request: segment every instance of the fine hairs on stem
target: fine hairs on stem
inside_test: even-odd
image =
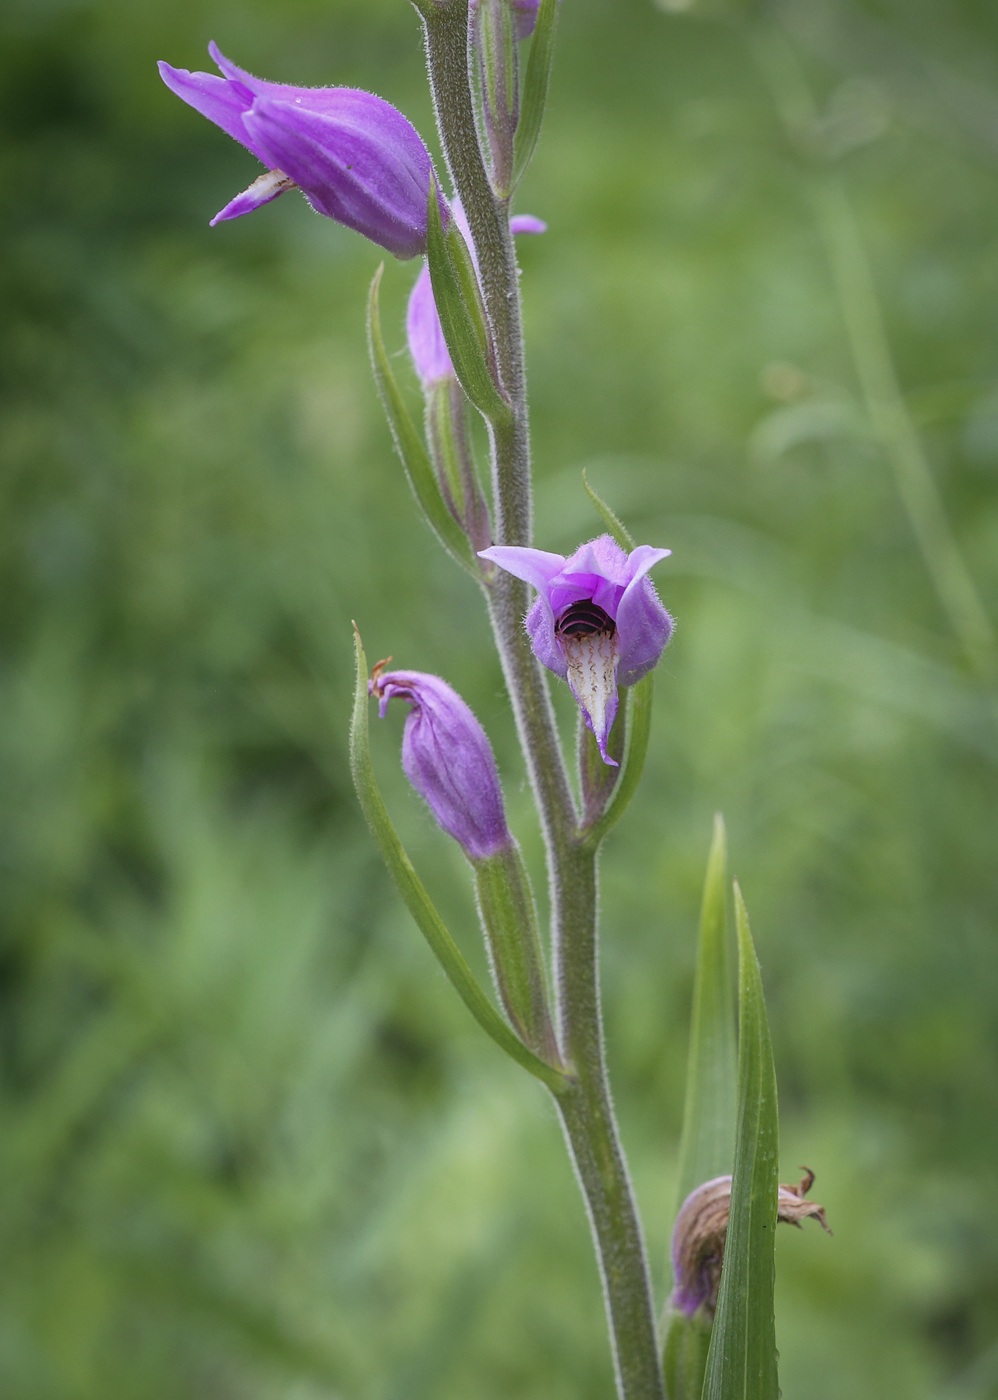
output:
[[[519,581],[501,573],[488,590],[490,617],[527,764],[542,817],[550,884],[556,1015],[562,1057],[576,1075],[556,1096],[567,1142],[587,1206],[603,1278],[619,1391],[624,1400],[661,1400],[664,1392],[649,1273],[641,1228],[613,1110],[604,1056],[598,980],[598,848],[576,836],[577,820],[545,682],[522,627],[527,592]],[[467,46],[466,0],[423,12],[429,73],[442,144],[475,244],[500,376],[512,409],[512,426],[491,432],[495,533],[498,544],[529,545],[531,533],[530,449],[518,278],[507,201],[494,195],[475,130]]]

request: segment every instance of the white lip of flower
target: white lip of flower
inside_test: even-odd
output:
[[[279,169],[275,168],[266,172],[257,178],[247,189],[244,193],[253,195],[264,199],[276,194],[296,187],[295,181]]]
[[[602,630],[580,635],[562,635],[561,640],[567,671],[568,683],[575,698],[590,718],[594,732],[600,734],[604,733],[607,705],[616,692],[616,675],[620,657],[616,633]]]

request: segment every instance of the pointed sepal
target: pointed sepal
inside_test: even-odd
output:
[[[558,13],[558,0],[541,0],[539,7],[524,78],[522,99],[514,144],[512,188],[515,189],[529,165],[538,141],[546,105],[553,62],[555,37]]]

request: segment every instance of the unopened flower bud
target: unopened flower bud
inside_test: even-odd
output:
[[[373,668],[369,692],[379,700],[382,718],[391,699],[400,698],[412,706],[403,730],[402,763],[407,777],[427,803],[437,823],[459,842],[472,861],[485,860],[513,847],[513,839],[507,827],[500,782],[491,746],[482,726],[462,698],[440,677],[415,671],[384,671],[384,661]]]
[[[310,88],[289,86],[261,80],[232,64],[213,43],[208,50],[224,76],[181,70],[160,62],[161,77],[174,93],[237,140],[269,169],[216,215],[212,224],[246,214],[289,190],[300,187],[314,210],[354,229],[403,260],[427,250],[427,210],[432,164],[427,148],[415,128],[391,104],[370,93],[343,87]],[[450,213],[441,197],[441,211],[446,221]]]
[[[673,1309],[692,1317],[702,1306],[711,1317],[716,1308],[729,1215],[732,1179],[729,1174],[707,1181],[690,1193],[678,1213],[672,1236],[672,1256],[675,1284],[670,1300]],[[814,1217],[829,1234],[824,1207],[805,1199],[815,1175],[805,1168],[805,1175],[799,1184],[778,1186],[777,1220],[800,1226],[805,1218]]]

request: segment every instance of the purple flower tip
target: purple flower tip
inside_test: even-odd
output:
[[[580,547],[570,558],[526,547],[494,546],[480,554],[534,587],[538,595],[525,620],[535,654],[548,669],[567,680],[606,763],[616,766],[607,753],[607,741],[618,709],[618,686],[632,686],[656,665],[672,633],[672,621],[647,575],[652,566],[672,552],[641,545],[628,554],[607,534]]]
[[[512,847],[513,839],[507,827],[500,782],[491,746],[482,726],[464,700],[440,677],[415,671],[384,671],[385,661],[374,666],[368,690],[380,701],[379,712],[383,718],[390,700],[400,697],[412,706],[404,727],[402,762],[407,777],[427,803],[437,823],[461,844],[471,860],[486,859]]]
[[[316,211],[350,227],[403,260],[426,251],[426,212],[432,164],[423,140],[403,115],[383,99],[363,91],[340,87],[310,88],[289,86],[260,80],[229,62],[213,43],[208,49],[223,76],[177,69],[161,62],[158,69],[166,85],[179,97],[216,124],[264,163],[268,172],[222,209],[212,223],[244,215],[297,186]],[[449,210],[441,197],[441,214],[448,219]]]

